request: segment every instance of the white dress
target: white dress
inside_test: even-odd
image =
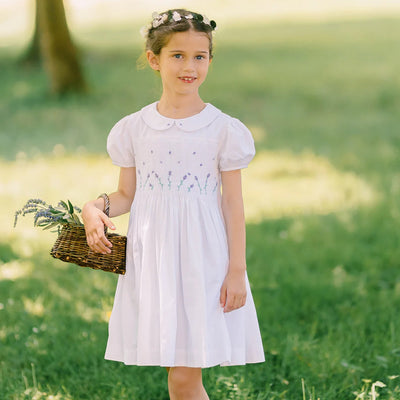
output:
[[[254,142],[250,132],[240,121],[229,116],[209,104],[198,114],[181,120],[166,118],[157,111],[157,103],[153,103],[119,121],[112,129],[108,138],[107,149],[113,163],[121,167],[136,167],[136,192],[131,208],[128,232],[126,274],[119,277],[109,327],[109,335],[105,358],[131,365],[145,365],[202,367],[238,365],[265,361],[255,307],[246,274],[247,299],[244,307],[225,314],[219,302],[220,290],[228,268],[228,247],[226,231],[221,207],[220,172],[245,168],[255,155]]]

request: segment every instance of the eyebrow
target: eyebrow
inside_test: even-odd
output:
[[[186,51],[180,50],[172,50],[168,52],[173,53],[180,52],[182,53]],[[208,54],[208,51],[194,51],[198,53],[203,53]]]

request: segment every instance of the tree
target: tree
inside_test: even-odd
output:
[[[33,37],[25,54],[21,58],[20,62],[25,65],[36,65],[40,63],[41,59],[40,50],[39,37],[38,6],[38,1],[36,1],[35,21],[35,25]]]
[[[86,90],[86,86],[81,67],[79,61],[77,51],[72,41],[67,24],[63,0],[36,0],[36,23],[34,36],[27,53],[23,60],[25,62],[34,62],[41,58],[43,62],[50,79],[52,92],[56,94],[64,94],[68,92],[82,92]]]

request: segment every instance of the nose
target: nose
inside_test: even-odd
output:
[[[186,59],[184,66],[184,71],[194,71],[194,60],[189,58],[190,59]]]

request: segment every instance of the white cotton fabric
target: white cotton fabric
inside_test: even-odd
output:
[[[204,367],[235,365],[265,361],[258,321],[248,279],[246,274],[247,298],[245,306],[226,314],[219,303],[220,289],[228,268],[228,249],[227,236],[221,208],[221,171],[245,168],[255,155],[254,142],[250,132],[240,121],[229,116],[209,104],[197,115],[183,119],[168,119],[157,112],[157,103],[153,103],[139,111],[124,118],[113,127],[108,138],[107,149],[114,164],[123,167],[136,167],[136,190],[131,209],[127,240],[127,253],[126,274],[119,277],[109,327],[109,334],[105,358],[135,365]]]

